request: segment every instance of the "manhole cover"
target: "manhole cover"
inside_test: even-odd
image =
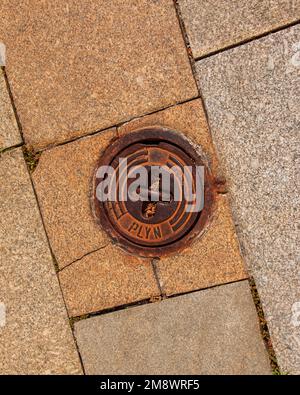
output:
[[[133,132],[115,141],[103,154],[98,164],[94,181],[94,195],[93,202],[95,214],[101,225],[109,234],[112,238],[132,253],[151,257],[160,256],[182,248],[194,238],[204,227],[211,213],[214,196],[212,177],[208,168],[202,158],[188,141],[176,132],[163,129],[146,129]]]

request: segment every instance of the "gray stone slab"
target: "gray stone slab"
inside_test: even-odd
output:
[[[179,5],[194,55],[197,58],[260,35],[286,25],[295,21],[300,20],[300,0],[224,0],[179,0]]]
[[[2,70],[0,66],[0,151],[11,146],[21,143],[21,137],[18,128],[11,102]]]
[[[57,278],[29,177],[20,148],[1,154],[0,159],[0,306],[0,374],[66,374],[81,373],[81,367],[74,341],[68,321]]]
[[[132,308],[80,321],[75,324],[75,333],[85,368],[88,374],[270,374],[270,369],[268,360],[259,331],[256,313],[250,293],[248,282],[244,281],[189,294],[159,302]]]
[[[225,170],[228,181],[232,206],[238,233],[250,273],[254,275],[267,317],[272,339],[280,366],[284,371],[300,374],[300,328],[298,319],[300,315],[299,226],[300,213],[299,184],[299,143],[300,121],[299,107],[300,87],[300,26],[296,26],[203,60],[197,63],[200,86],[208,112],[209,122],[221,163]]]

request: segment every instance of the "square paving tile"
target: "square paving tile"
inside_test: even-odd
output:
[[[22,142],[18,127],[12,106],[11,100],[9,96],[3,71],[0,66],[0,153],[1,150],[21,143]]]
[[[0,252],[0,305],[2,313],[0,319],[0,374],[78,374],[82,373],[79,359],[75,345],[47,241],[31,183],[21,150],[17,149],[1,154],[0,159]]]
[[[299,320],[300,293],[299,270],[299,230],[297,226],[300,217],[299,184],[299,140],[300,120],[299,113],[300,79],[299,45],[300,41],[300,26],[290,28],[198,62],[197,67],[201,89],[207,108],[210,124],[221,162],[228,180],[231,202],[238,233],[249,270],[254,276],[261,298],[278,361],[283,371],[296,374],[300,374],[300,343]]]
[[[59,274],[60,281],[70,316],[77,316],[147,299],[160,295],[160,291],[158,287],[150,260],[129,255],[114,245],[110,244],[105,247],[87,256],[65,268]]]
[[[7,46],[7,72],[26,141],[28,144],[39,147],[71,139],[93,131],[106,128],[139,115],[197,96],[197,91],[180,28],[172,0],[151,1],[147,0],[111,0],[102,1],[86,0],[82,2],[67,0],[63,4],[58,0],[38,2],[34,3],[12,0],[2,0],[0,6],[1,23],[0,28],[0,38]]]
[[[179,0],[180,9],[190,42],[194,57],[197,58],[263,34],[269,31],[286,25],[295,21],[300,20],[300,0],[224,0],[201,0]]]
[[[229,206],[225,196],[219,195],[216,212],[213,221],[204,236],[197,240],[188,248],[181,253],[168,257],[161,258],[156,264],[161,285],[165,293],[172,294],[195,290],[218,284],[229,282],[246,278],[247,274],[241,257]],[[214,149],[201,101],[199,99],[180,105],[137,119],[118,128],[119,136],[139,128],[158,125],[182,132],[193,142],[201,146],[203,151],[216,175],[222,175]]]
[[[33,179],[48,236],[58,264],[60,268],[83,257],[83,256],[104,246],[108,243],[108,239],[95,222],[92,214],[90,198],[92,178],[99,158],[102,152],[117,135],[114,128],[89,137],[85,137],[74,142],[59,146],[43,152],[36,169],[33,174]]]
[[[250,293],[248,282],[244,281],[201,291],[155,303],[149,304],[95,317],[75,323],[75,334],[80,351],[87,374],[228,374],[270,374],[270,366],[259,331],[256,312]]]

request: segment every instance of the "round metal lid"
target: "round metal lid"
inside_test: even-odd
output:
[[[94,178],[93,189],[93,208],[98,221],[111,237],[129,251],[143,256],[156,257],[184,248],[204,227],[211,213],[214,196],[214,191],[212,179],[209,169],[195,149],[186,139],[176,132],[164,129],[153,128],[136,131],[118,139],[105,151],[99,161]],[[192,200],[194,203],[198,193],[198,197],[203,199],[204,205],[201,211],[193,210]],[[199,180],[197,171],[201,166],[203,170],[204,180],[201,191],[199,191]],[[106,200],[98,198],[100,188],[106,195]],[[99,168],[106,169],[102,166],[110,166],[110,171],[99,172]],[[111,190],[116,191],[109,196]],[[111,177],[108,180],[108,172]]]

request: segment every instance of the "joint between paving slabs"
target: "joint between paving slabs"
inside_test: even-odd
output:
[[[244,280],[234,281],[222,284],[219,284],[205,288],[196,289],[189,291],[167,296],[162,292],[161,296],[157,296],[130,303],[108,308],[94,312],[88,313],[73,317],[69,317],[70,325],[73,331],[75,323],[90,318],[107,314],[140,306],[154,303],[159,302],[166,299],[170,299],[183,296],[189,294],[214,288],[221,286],[239,282],[246,281]]]
[[[195,60],[192,51],[188,35],[186,30],[185,25],[178,2],[178,0],[173,0],[175,11],[180,28],[182,36],[185,46],[187,54],[190,64],[195,83],[199,91],[197,75],[196,71]]]
[[[189,39],[185,26],[184,19],[182,16],[181,10],[179,5],[178,0],[173,0],[174,5],[177,17],[180,27],[183,39],[185,45],[191,68],[191,69],[195,82],[198,92],[198,99],[200,99],[204,112],[205,117],[207,124],[208,130],[212,143],[215,150],[217,154],[217,149],[214,143],[213,137],[211,131],[208,114],[207,110],[201,90],[201,88],[198,76],[196,69],[196,63],[197,59],[194,58]],[[226,181],[224,178],[219,184],[222,188],[216,191],[219,194],[227,194],[228,190],[226,185]],[[218,184],[218,180],[224,177],[218,177],[216,180]]]
[[[7,75],[6,70],[4,66],[1,66],[0,69],[3,74],[7,90],[10,100],[11,104],[14,114],[17,124],[21,138],[21,139],[24,145],[24,139],[21,122],[20,121],[17,111],[14,101],[13,95]]]
[[[9,96],[11,106],[15,117],[22,142],[11,146],[10,147],[0,148],[0,156],[6,152],[7,152],[14,149],[22,147],[24,145],[24,141],[21,124],[18,116],[14,102],[13,96],[11,91],[9,82],[7,76],[6,71],[4,66],[0,66],[0,72],[1,74],[2,72],[5,83],[7,92]]]
[[[155,297],[153,301],[160,301],[167,298],[166,294],[164,290],[163,284],[161,283],[159,274],[159,270],[156,263],[159,261],[159,258],[153,258],[155,259],[151,259],[151,264],[153,271],[154,276],[159,290],[160,294],[159,296]]]
[[[272,344],[271,337],[269,331],[267,322],[265,318],[264,312],[254,278],[251,276],[249,279],[249,284],[251,293],[253,300],[257,313],[259,324],[260,330],[264,343],[269,359],[273,375],[282,375],[276,356],[275,351]]]
[[[242,278],[242,279],[225,282],[212,285],[205,287],[197,288],[187,291],[180,292],[166,296],[166,298],[170,299],[183,296],[186,295],[203,291],[210,290],[216,288],[221,287],[232,284],[246,281],[249,278]]]
[[[78,141],[88,137],[91,137],[98,134],[103,133],[111,129],[115,128],[117,137],[113,138],[112,143],[115,139],[119,138],[119,134],[118,129],[123,126],[131,122],[142,118],[148,116],[161,112],[174,107],[188,103],[201,98],[198,91],[197,95],[193,96],[185,100],[176,102],[166,106],[156,109],[152,111],[143,113],[139,115],[132,117],[118,123],[107,126],[107,127],[94,130],[84,133],[82,135],[71,138],[64,141],[59,142],[50,144],[39,148],[35,150],[30,146],[28,147],[29,151],[34,150],[35,154],[40,155],[45,151],[51,150],[51,149],[69,144],[70,143]]]
[[[120,305],[104,309],[89,313],[83,314],[78,316],[70,317],[69,319],[71,327],[74,328],[74,324],[79,321],[87,319],[93,317],[103,315],[110,313],[135,307],[154,303],[159,302],[163,300],[175,298],[190,294],[208,290],[236,283],[243,282],[247,280],[247,278],[243,278],[245,279],[236,280],[210,286],[206,287],[199,288],[188,291],[183,292],[169,295],[166,295],[163,290],[163,286],[160,284],[159,286],[161,290],[161,295],[152,297],[138,301]],[[276,364],[272,366],[279,369],[276,360],[273,355],[272,360]],[[259,316],[264,318],[261,306]],[[266,331],[265,327],[266,323],[265,319],[263,319],[264,329]],[[265,336],[269,341],[270,335],[266,334]],[[151,261],[153,263],[158,260],[156,258]],[[249,281],[253,279],[248,279]],[[260,307],[261,305],[259,301]],[[251,290],[252,293],[252,287]],[[257,301],[257,295],[256,298]]]
[[[13,145],[9,147],[1,148],[0,149],[0,158],[1,156],[1,155],[7,152],[14,150],[14,149],[19,148],[23,146],[23,143],[18,143],[20,144]]]
[[[39,152],[35,151],[33,147],[25,145],[23,145],[23,153],[24,159],[28,168],[30,174],[32,174],[35,170],[38,164],[39,160],[41,156],[41,152]]]
[[[88,313],[82,315],[71,317],[69,319],[70,324],[73,329],[74,329],[74,324],[79,321],[94,317],[103,315],[122,310],[126,310],[126,309],[144,305],[156,302],[158,301],[157,297],[152,297],[138,301],[117,306],[108,308],[94,312]]]
[[[20,147],[24,146],[23,152],[25,161],[30,171],[30,174],[34,172],[38,164],[38,162],[43,152],[50,150],[54,148],[66,145],[73,142],[79,141],[85,138],[94,136],[98,134],[103,133],[111,129],[115,128],[117,137],[111,139],[111,143],[112,142],[120,137],[119,132],[119,128],[126,124],[144,117],[152,115],[180,105],[183,105],[190,102],[201,98],[198,94],[186,100],[180,101],[161,108],[155,110],[151,112],[146,113],[133,117],[121,122],[109,126],[104,128],[95,130],[68,140],[56,143],[43,147],[36,149],[34,147],[23,142],[14,146],[8,147],[1,150],[0,147],[0,154],[1,154],[11,149]]]
[[[300,23],[300,19],[297,20],[280,26],[279,26],[266,32],[260,34],[254,35],[252,37],[242,40],[237,43],[232,44],[220,49],[218,49],[214,51],[208,52],[210,53],[195,58],[195,62],[208,58],[227,51],[249,43],[256,40],[259,40],[265,37],[292,27],[297,25]]]
[[[52,257],[52,259],[56,273],[57,280],[60,288],[61,294],[61,295],[65,309],[68,321],[72,335],[75,346],[78,356],[82,371],[85,376],[85,369],[80,351],[74,331],[74,327],[71,322],[71,318],[69,314],[67,306],[61,284],[60,279],[58,275],[59,267],[57,261],[51,248],[49,239],[48,238],[47,233],[46,235]],[[46,230],[44,226],[45,234]],[[44,221],[43,224],[44,225]]]
[[[64,305],[69,324],[70,324],[70,317],[64,295],[62,289],[61,283],[58,275],[57,275],[59,268],[57,261],[53,252],[49,238],[46,229],[39,202],[38,199],[34,186],[30,170],[28,169],[30,179],[36,200],[36,204],[37,204],[45,234],[52,260],[56,274],[56,276],[59,286],[63,303]],[[70,328],[72,333],[73,339],[76,349],[80,363],[83,374],[85,374],[85,371],[82,359],[80,352],[74,332],[74,331],[71,325],[70,326]]]
[[[194,58],[189,39],[185,26],[184,20],[182,16],[181,10],[177,0],[173,0],[174,5],[177,17],[180,27],[183,39],[185,45],[191,68],[192,72],[198,92],[198,97],[201,101],[207,123],[208,128],[212,141],[213,141],[209,123],[208,113],[205,105],[203,96],[202,95],[201,88],[198,76],[196,69],[196,64],[197,58]]]

